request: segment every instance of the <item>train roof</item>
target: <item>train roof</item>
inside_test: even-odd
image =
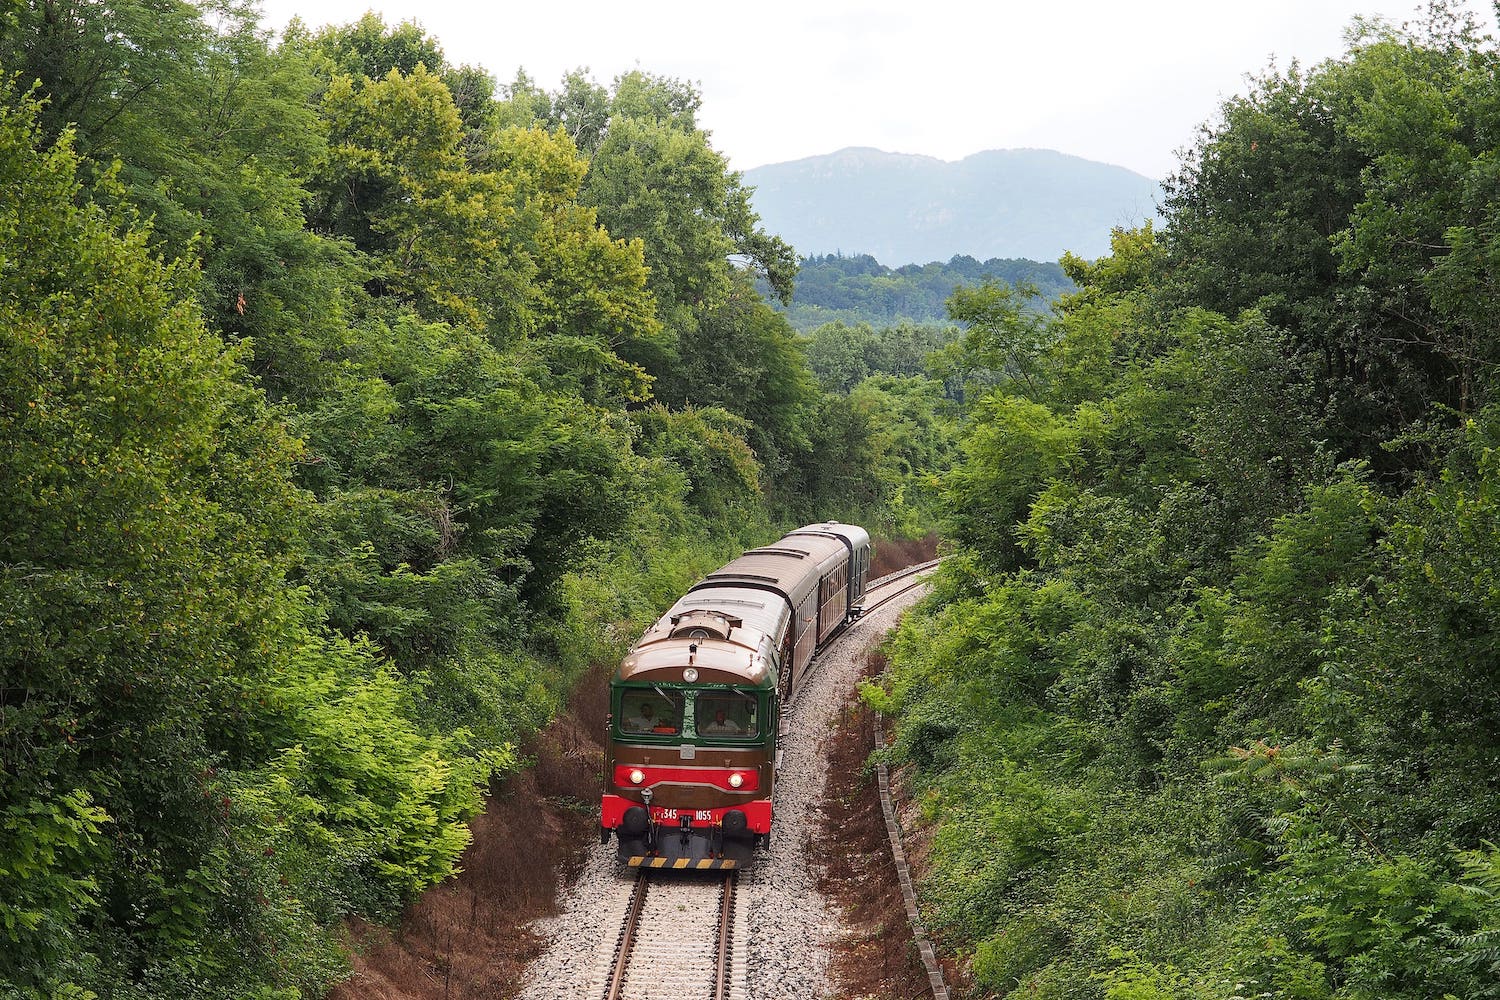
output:
[[[696,610],[722,612],[743,620],[742,630],[754,630],[775,638],[790,616],[791,612],[779,595],[767,591],[720,584],[691,591],[676,602],[657,624],[684,613]]]
[[[870,534],[863,528],[857,525],[834,522],[823,522],[805,526],[790,533],[787,538],[807,536],[824,536],[838,538],[847,542],[852,550],[870,546]]]
[[[684,680],[683,671],[690,666],[697,670],[699,682],[768,686],[775,683],[775,638],[784,629],[792,611],[779,596],[765,590],[719,585],[690,592],[673,605],[626,655],[616,675],[619,680],[675,683]]]
[[[824,521],[795,530],[769,546],[749,550],[693,586],[639,640],[624,659],[615,677],[620,680],[674,683],[684,680],[683,671],[691,665],[702,682],[769,686],[775,683],[777,640],[789,623],[794,608],[800,607],[824,575],[838,568],[854,552],[869,546],[869,534],[859,526]]]
[[[835,568],[848,557],[848,551],[841,540],[825,536],[806,535],[797,537],[787,536],[772,545],[751,550],[706,577],[693,590],[729,584],[769,590],[782,596],[793,607],[797,607],[816,586],[820,577]]]

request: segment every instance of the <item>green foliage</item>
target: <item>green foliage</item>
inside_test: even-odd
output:
[[[844,256],[839,254],[802,258],[796,273],[796,293],[785,308],[789,322],[802,333],[833,323],[873,327],[942,325],[947,318],[946,302],[955,289],[995,281],[1037,289],[1029,304],[1038,309],[1058,296],[1073,291],[1073,285],[1058,264],[1017,259],[991,259],[981,262],[963,254],[946,261],[889,268],[867,255]]]
[[[576,72],[566,77],[562,91],[546,95],[522,74],[510,88],[510,102],[500,111],[505,121],[520,125],[536,124],[566,132],[590,160],[584,187],[584,202],[598,209],[600,220],[612,234],[643,242],[650,274],[649,286],[670,329],[690,329],[696,311],[720,306],[732,292],[729,257],[739,256],[765,278],[777,299],[789,300],[797,265],[790,247],[761,230],[738,172],[729,171],[721,154],[712,149],[696,117],[702,98],[690,83],[634,70],[619,77],[609,91]]]
[[[977,987],[990,994],[1114,998],[1306,998],[1310,1000],[1496,996],[1499,910],[1494,872],[1500,690],[1496,684],[1496,368],[1476,336],[1488,289],[1480,229],[1464,227],[1493,206],[1479,140],[1493,88],[1494,52],[1442,4],[1416,29],[1360,25],[1343,60],[1261,77],[1205,132],[1172,185],[1166,229],[1116,233],[1110,258],[1063,261],[1077,288],[1047,317],[1029,317],[1003,288],[963,290],[952,307],[970,326],[941,360],[966,382],[962,463],[944,478],[941,493],[957,549],[925,607],[897,633],[888,677],[866,697],[899,717],[894,746],[934,832],[924,895],[932,926],[971,960]]]
[[[0,875],[10,888],[5,901],[0,903],[0,934],[14,953],[13,965],[22,968],[56,968],[72,963],[79,933],[79,918],[100,906],[99,885],[93,871],[109,861],[109,852],[100,834],[110,818],[104,810],[93,804],[89,792],[78,788],[58,795],[38,788],[30,799],[12,795],[3,812],[4,852],[0,856]]]
[[[809,432],[810,448],[797,457],[795,479],[801,519],[835,516],[845,520],[880,525],[893,534],[924,535],[937,519],[936,474],[947,470],[957,458],[954,395],[962,395],[955,380],[939,381],[926,376],[943,349],[959,336],[957,328],[902,326],[881,329],[832,323],[819,328],[802,343],[808,364],[825,390]]]
[[[319,378],[319,353],[342,336],[341,319],[351,285],[359,281],[346,248],[303,227],[304,178],[324,146],[324,131],[311,100],[318,83],[292,47],[269,48],[255,8],[242,3],[99,3],[16,4],[17,16],[0,30],[0,63],[47,99],[40,113],[44,134],[52,138],[71,123],[77,146],[99,170],[118,158],[120,190],[105,184],[94,192],[99,198],[125,198],[153,219],[152,241],[166,256],[198,259],[202,268],[197,297],[209,323],[228,337],[253,341],[254,358],[248,362],[272,394],[294,393]]]
[[[715,530],[733,533],[761,518],[759,467],[745,439],[746,421],[720,408],[674,410],[658,405],[632,414],[640,433],[638,450],[643,456],[663,463],[662,474],[681,478],[685,487],[684,501]]]
[[[452,64],[415,23],[388,26],[376,15],[314,32],[295,21],[276,45],[246,4],[20,3],[0,19],[0,64],[18,72],[0,102],[0,272],[0,766],[0,992],[23,997],[290,997],[320,995],[346,970],[340,929],[349,917],[393,921],[413,895],[453,874],[490,782],[522,766],[514,747],[551,718],[573,680],[622,646],[705,571],[773,535],[776,521],[878,510],[924,534],[935,489],[927,472],[951,460],[953,424],[940,384],[923,377],[930,335],[901,329],[874,338],[871,377],[835,397],[819,390],[798,335],[754,290],[752,270],[786,298],[795,267],[790,249],[760,230],[743,186],[696,124],[699,96],[689,85],[633,72],[606,91],[576,73],[552,96],[519,78],[503,102],[485,71]]]
[[[1366,458],[1382,473],[1410,474],[1431,457],[1394,441],[1444,407],[1465,414],[1485,405],[1496,361],[1477,323],[1488,302],[1487,218],[1493,199],[1486,135],[1494,116],[1494,53],[1462,12],[1442,2],[1430,6],[1425,22],[1398,30],[1377,21],[1357,24],[1347,56],[1309,70],[1269,71],[1255,81],[1250,93],[1225,103],[1222,120],[1206,127],[1178,174],[1168,182],[1168,297],[1231,314],[1252,305],[1291,335],[1315,368],[1338,457]]]
[[[389,28],[379,14],[369,11],[356,22],[341,26],[330,25],[310,34],[296,18],[288,28],[285,46],[305,55],[318,74],[326,79],[341,75],[356,81],[363,79],[384,80],[393,70],[403,77],[415,74],[419,66],[427,73],[439,76],[450,94],[466,129],[465,152],[471,161],[482,160],[489,149],[489,139],[497,123],[494,101],[497,89],[494,79],[481,68],[449,64],[438,40],[426,34],[416,21],[406,21]]]
[[[499,754],[459,755],[461,737],[419,736],[400,684],[365,651],[327,635],[302,590],[286,586],[309,516],[309,499],[291,484],[290,465],[301,453],[223,345],[206,331],[191,298],[192,273],[150,255],[147,229],[125,210],[100,208],[79,199],[76,157],[65,141],[39,153],[33,105],[26,98],[0,112],[0,173],[18,196],[0,216],[0,300],[5,338],[0,384],[6,518],[0,557],[0,662],[8,901],[4,914],[5,980],[44,993],[88,987],[118,997],[183,992],[228,996],[313,985],[332,973],[330,922],[345,912],[331,892],[367,893],[391,899],[449,873],[465,835],[461,822],[478,807],[474,778],[506,763]],[[286,761],[310,753],[329,777],[301,822],[247,802],[274,801]],[[343,888],[309,885],[304,876],[361,842],[342,862]],[[355,734],[378,753],[362,764],[344,755]],[[267,826],[288,846],[284,859],[265,852]]]

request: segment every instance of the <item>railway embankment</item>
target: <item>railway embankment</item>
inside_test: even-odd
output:
[[[577,683],[567,709],[523,748],[533,766],[492,788],[486,810],[471,822],[473,840],[463,856],[460,876],[426,892],[406,910],[397,930],[362,924],[350,928],[355,947],[353,976],[331,992],[328,1000],[457,1000],[516,996],[523,987],[525,970],[546,943],[528,927],[531,922],[555,910],[559,879],[570,879],[585,859],[588,845],[596,839],[598,774],[604,756],[600,741],[607,699],[602,696],[612,664],[599,664]]]
[[[815,849],[819,862],[818,887],[840,910],[845,932],[834,944],[829,967],[836,997],[922,997],[927,989],[926,972],[909,934],[904,933],[907,919],[901,884],[894,868],[875,770],[869,762],[876,748],[872,708],[853,700],[843,708],[825,744],[829,773]],[[862,679],[871,679],[884,667],[884,658],[877,650],[867,654],[861,672]]]

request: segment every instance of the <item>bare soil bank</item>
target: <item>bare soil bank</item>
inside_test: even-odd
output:
[[[838,989],[837,998],[918,998],[928,995],[928,981],[910,933],[898,880],[893,866],[874,771],[868,759],[875,748],[871,710],[859,702],[846,707],[824,746],[830,768],[815,856],[824,859],[818,887],[841,908],[848,931],[831,958],[830,971]],[[884,668],[884,658],[873,652],[868,658],[861,676],[874,677]]]
[[[541,944],[525,927],[531,920],[554,911],[558,880],[569,875],[582,862],[587,844],[597,833],[597,801],[603,756],[600,742],[607,706],[607,680],[613,665],[599,665],[578,682],[569,708],[525,748],[535,766],[496,785],[484,813],[472,821],[473,840],[463,857],[461,875],[426,892],[406,910],[398,931],[362,924],[354,927],[353,976],[330,993],[330,1000],[459,1000],[515,996],[521,988],[520,977]]]
[[[935,533],[918,539],[874,539],[874,557],[870,573],[871,578],[877,578],[910,566],[929,561],[936,557],[939,539]]]

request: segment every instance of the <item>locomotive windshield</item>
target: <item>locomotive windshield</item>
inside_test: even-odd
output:
[[[758,735],[757,700],[753,694],[747,694],[732,690],[699,690],[694,700],[694,714],[696,730],[699,735],[714,738],[750,738]]]
[[[691,740],[701,738],[716,742],[758,739],[762,734],[760,699],[755,692],[732,687],[698,688],[669,688],[658,685],[642,686],[623,686],[618,687],[619,699],[615,716],[617,730],[621,737],[671,738]]]
[[[652,687],[648,688],[627,688],[622,692],[620,726],[623,732],[660,735],[675,735],[679,733],[683,714],[683,696],[681,692]]]

